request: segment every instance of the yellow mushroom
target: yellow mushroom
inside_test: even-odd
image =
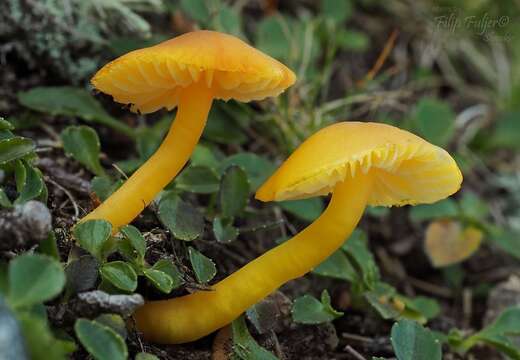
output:
[[[131,222],[178,173],[188,160],[203,131],[213,99],[227,100],[232,99],[245,102],[278,95],[295,82],[295,76],[292,71],[279,62],[250,46],[239,39],[230,35],[211,31],[196,31],[185,34],[151,47],[130,52],[111,62],[98,71],[91,81],[95,88],[112,96],[118,103],[131,104],[131,110],[142,113],[151,113],[164,107],[170,110],[178,106],[176,118],[162,144],[149,160],[145,163],[110,197],[82,220],[105,219],[111,223],[115,232],[120,227]]]
[[[293,238],[272,249],[213,286],[211,291],[200,291],[189,295],[168,300],[148,302],[134,314],[138,328],[148,340],[163,343],[180,343],[195,340],[231,322],[248,308],[287,282],[303,275],[322,262],[340,247],[356,226],[366,206],[387,206],[426,203],[432,203],[453,194],[461,187],[462,175],[453,158],[443,149],[433,145],[413,134],[385,124],[354,122],[343,122],[326,127],[307,139],[261,187],[255,195],[261,201],[300,199],[332,193],[329,205],[320,217]]]

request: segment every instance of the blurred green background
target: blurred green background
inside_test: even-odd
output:
[[[35,251],[55,258],[24,258],[13,265],[15,256],[36,247],[0,250],[0,291],[8,301],[0,309],[20,323],[22,344],[34,359],[48,359],[45,349],[53,349],[54,359],[65,358],[75,347],[74,358],[118,359],[127,357],[197,359],[212,356],[211,338],[186,347],[158,347],[125,332],[122,317],[108,318],[102,313],[119,312],[106,309],[72,325],[81,312],[72,313],[73,322],[59,321],[52,312],[58,303],[67,310],[79,291],[67,267],[93,272],[94,279],[80,291],[100,289],[110,294],[140,293],[147,298],[170,297],[207,286],[209,280],[222,278],[313,221],[324,210],[324,198],[262,205],[252,199],[254,191],[305,138],[331,123],[348,120],[385,122],[409,130],[446,149],[455,157],[464,174],[463,189],[453,197],[432,205],[391,209],[370,208],[350,241],[309,275],[281,289],[290,304],[289,323],[265,328],[272,306],[264,302],[247,312],[249,330],[242,318],[232,324],[233,359],[305,358],[313,359],[391,357],[401,359],[441,359],[441,346],[446,359],[496,359],[500,352],[520,360],[517,336],[520,332],[520,6],[519,1],[289,0],[224,1],[220,0],[3,0],[0,4],[0,206],[0,219],[32,199],[47,204],[53,219],[51,235]],[[206,128],[189,165],[135,224],[137,240],[128,235],[74,234],[80,245],[75,247],[70,228],[88,210],[111,193],[157,149],[174,115],[163,110],[146,116],[131,113],[107,96],[93,92],[88,80],[105,63],[133,49],[146,47],[195,29],[210,29],[233,34],[289,66],[299,80],[280,97],[248,104],[216,101]],[[54,292],[21,301],[15,297],[34,288],[57,288]],[[133,241],[149,248],[136,256],[128,242]],[[89,248],[89,236],[99,237],[104,249]],[[327,346],[316,345],[324,336],[324,329],[334,332]],[[38,277],[42,267],[51,269],[48,279]],[[300,340],[306,330],[311,341]],[[20,281],[20,288],[13,289],[13,281]],[[111,345],[99,349],[102,340]]]

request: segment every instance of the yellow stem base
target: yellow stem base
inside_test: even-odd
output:
[[[115,192],[99,206],[81,220],[81,222],[93,219],[103,219],[108,221],[112,224],[114,234],[120,227],[129,223],[142,212],[162,189],[179,173],[190,157],[203,131],[212,102],[212,95],[209,89],[202,86],[193,86],[185,89],[180,98],[176,117],[172,124],[168,133],[162,144],[154,154]]]
[[[371,188],[372,176],[359,174],[355,177],[337,185],[329,205],[322,215],[312,224],[291,239],[267,252],[213,286],[214,291],[202,291],[169,300],[148,302],[134,314],[138,330],[149,340],[160,343],[183,343],[198,339],[230,323],[246,310],[285,283],[303,275],[322,262],[340,247],[356,226],[365,208]]]

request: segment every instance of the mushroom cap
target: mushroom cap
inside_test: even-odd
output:
[[[148,114],[164,107],[170,110],[178,104],[180,94],[184,88],[196,84],[211,88],[214,98],[228,100],[232,98],[241,101],[261,100],[267,97],[278,95],[295,82],[296,78],[293,72],[281,63],[233,36],[217,32],[204,30],[187,33],[151,47],[136,50],[128,53],[107,64],[95,74],[91,81],[94,87],[103,92],[113,96],[116,102],[132,105],[130,110]]]
[[[454,159],[444,150],[411,133],[386,124],[365,122],[340,122],[322,129],[302,143],[280,167],[260,188],[256,194],[257,199],[262,201],[303,199],[332,192],[337,183],[362,173],[371,173],[374,179],[373,188],[368,204],[374,206],[388,206],[427,203],[435,202],[456,192],[461,187],[462,175]]]

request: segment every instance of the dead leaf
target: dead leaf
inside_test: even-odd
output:
[[[459,222],[451,220],[439,220],[430,223],[426,230],[425,239],[425,250],[431,262],[434,267],[443,267],[463,261],[472,255],[479,247],[483,237],[483,233],[475,227],[469,226],[464,229]]]

